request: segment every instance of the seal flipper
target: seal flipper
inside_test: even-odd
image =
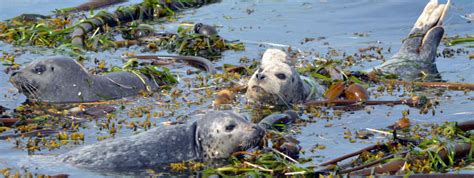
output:
[[[447,4],[438,4],[437,0],[431,0],[425,7],[422,13],[417,20],[414,26],[410,32],[407,39],[405,39],[399,52],[410,52],[414,53],[419,52],[420,48],[425,40],[430,39],[429,33],[432,29],[438,26],[442,26],[443,19],[449,6],[449,0]]]
[[[444,17],[449,6],[450,1],[448,0],[447,4],[438,4],[437,0],[431,0],[425,7],[422,13],[417,20],[414,26],[409,34],[408,38],[404,40],[400,49],[391,59],[374,68],[376,70],[385,73],[397,74],[401,79],[411,81],[417,79],[421,73],[429,74],[433,76],[437,77],[438,73],[435,62],[436,50],[444,33],[442,25]]]
[[[421,59],[431,60],[434,64],[436,55],[437,48],[439,45],[443,36],[444,32],[444,28],[441,26],[435,26],[428,31],[423,40],[421,45],[419,54]]]

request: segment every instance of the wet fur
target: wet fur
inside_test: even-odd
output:
[[[385,73],[397,74],[402,79],[408,81],[416,80],[423,76],[423,74],[428,74],[424,79],[432,80],[438,78],[439,74],[435,62],[436,52],[444,33],[444,29],[442,25],[444,16],[449,8],[449,1],[445,4],[438,4],[437,0],[431,0],[425,7],[408,36],[404,41],[399,51],[389,60],[374,68],[375,71]]]
[[[399,51],[389,60],[367,71],[368,72],[374,71],[382,73],[398,74],[399,78],[407,81],[411,81],[419,79],[422,73],[429,75],[424,78],[429,80],[436,79],[439,75],[435,62],[436,52],[438,46],[444,33],[444,29],[442,26],[443,19],[449,6],[449,1],[445,4],[438,4],[437,0],[431,0],[427,5],[412,29],[407,39],[405,39]],[[277,105],[287,105],[294,103],[303,102],[307,97],[309,93],[309,86],[299,78],[298,74],[291,66],[286,55],[283,51],[276,49],[268,49],[264,54],[262,58],[261,66],[252,76],[248,83],[248,88],[246,93],[246,97],[249,102],[254,103]],[[284,73],[296,80],[282,81],[273,75],[277,73]],[[256,75],[265,76],[263,80]],[[321,90],[317,96],[322,96]]]
[[[147,91],[146,86],[138,76],[129,72],[114,72],[104,75],[94,75],[87,72],[84,67],[73,59],[65,57],[53,57],[45,59],[33,61],[23,69],[13,74],[10,80],[17,89],[22,93],[26,95],[29,100],[34,101],[57,103],[80,102],[88,102],[104,100],[117,99],[124,97],[136,95],[141,91]],[[141,76],[147,85],[153,90],[158,89],[158,84],[150,80],[146,76]],[[37,73],[33,70],[39,66],[44,66],[45,70],[41,73]]]
[[[291,65],[289,60],[287,60],[287,56],[285,52],[277,49],[267,49],[263,56],[260,68],[253,74],[248,83],[248,88],[246,94],[248,101],[252,103],[263,103],[277,105],[285,105],[289,106],[289,104],[302,102],[307,99],[310,92],[310,86],[302,80],[298,72]],[[283,74],[287,77],[283,80],[276,76]],[[321,92],[315,96],[319,97],[322,96]]]
[[[264,130],[255,124],[251,123],[238,114],[228,111],[211,111],[196,121],[186,124],[155,128],[133,136],[104,141],[72,150],[65,154],[58,156],[60,160],[75,166],[94,169],[98,169],[119,170],[155,168],[173,163],[185,161],[207,161],[228,158],[233,152],[246,150],[255,146],[263,138]],[[231,130],[227,130],[230,125],[236,126]]]

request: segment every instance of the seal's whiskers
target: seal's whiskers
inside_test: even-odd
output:
[[[24,88],[28,90],[28,94],[29,92],[32,97],[32,99],[39,99],[39,94],[38,96],[37,89],[39,89],[32,84],[26,80],[23,82],[22,83],[24,84]]]

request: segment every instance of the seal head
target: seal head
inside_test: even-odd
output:
[[[248,83],[248,89],[247,87],[246,97],[250,103],[256,103],[276,105],[284,105],[288,106],[293,103],[301,102],[305,100],[310,96],[311,90],[311,86],[304,82],[296,70],[291,66],[286,54],[286,53],[278,49],[267,49],[262,58],[261,66],[251,77]]]
[[[78,102],[89,102],[103,100],[116,99],[124,97],[136,95],[141,91],[149,90],[151,91],[159,88],[158,83],[152,81],[145,76],[128,72],[114,72],[104,75],[97,75],[89,74],[83,66],[73,59],[65,57],[52,57],[40,60],[35,60],[19,71],[12,74],[10,80],[13,85],[31,101],[36,101],[57,103]]]
[[[218,34],[216,29],[212,26],[200,23],[198,23],[194,25],[194,31],[196,34],[200,34],[209,36],[216,35]]]
[[[201,119],[197,121],[197,131],[198,141],[202,149],[202,155],[205,160],[214,159],[221,159],[230,157],[233,152],[247,150],[256,146],[260,141],[264,134],[264,129],[255,124],[249,122],[242,116],[233,112],[225,111],[212,111],[208,113]]]
[[[13,73],[10,80],[15,87],[22,93],[26,95],[28,99],[39,100],[45,98],[49,98],[53,95],[62,95],[57,91],[61,91],[64,88],[76,88],[81,85],[87,85],[87,80],[77,80],[77,82],[70,83],[71,86],[64,85],[65,79],[72,81],[77,78],[83,78],[85,79],[90,78],[86,70],[78,63],[72,59],[60,57],[53,57],[43,60],[36,60],[27,65],[24,69]],[[74,95],[78,95],[79,91],[78,91]]]

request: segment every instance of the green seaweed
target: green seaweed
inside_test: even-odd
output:
[[[469,35],[465,37],[457,37],[453,39],[452,39],[448,42],[448,46],[453,46],[455,45],[467,43],[474,42],[474,36],[470,35]]]

